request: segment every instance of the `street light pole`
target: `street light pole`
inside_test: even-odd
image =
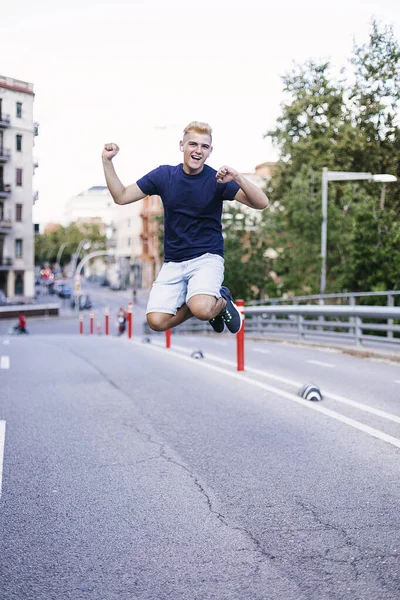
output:
[[[390,174],[375,174],[360,172],[328,171],[325,166],[322,172],[322,213],[321,236],[321,264],[320,293],[321,295],[325,293],[326,285],[327,242],[328,195],[328,181],[344,181],[365,180],[371,182],[377,182],[386,183],[398,181],[396,177]]]
[[[60,246],[60,247],[57,254],[56,262],[59,266],[61,258],[63,251],[67,245],[71,244],[71,242],[63,242]]]
[[[86,239],[82,239],[79,243],[75,253],[74,253],[72,261],[72,274],[74,274],[75,273],[79,257],[82,247],[86,250],[90,248],[91,247],[91,243],[90,241]]]

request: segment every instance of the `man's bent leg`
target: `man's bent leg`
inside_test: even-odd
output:
[[[216,297],[204,294],[199,294],[191,297],[187,303],[193,316],[197,317],[199,320],[208,321],[218,315],[225,308],[226,302],[222,297],[217,299]]]
[[[149,312],[146,316],[147,322],[151,329],[155,331],[165,331],[174,327],[182,323],[193,316],[188,306],[184,303],[177,311],[175,315],[166,313],[158,312]]]

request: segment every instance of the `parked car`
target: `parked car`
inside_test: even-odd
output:
[[[91,309],[93,307],[93,303],[89,295],[85,294],[81,294],[78,296],[73,296],[71,302],[71,309],[75,309],[76,305],[76,301],[77,297],[79,297],[79,310]]]
[[[59,297],[62,298],[69,298],[71,297],[73,292],[72,288],[66,285],[63,285],[59,287],[57,292]]]
[[[5,305],[9,304],[9,300],[6,296],[3,290],[0,290],[0,305]]]

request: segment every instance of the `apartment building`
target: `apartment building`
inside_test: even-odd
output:
[[[64,210],[64,220],[65,224],[82,222],[83,223],[95,219],[100,219],[102,223],[106,226],[110,224],[112,219],[112,213],[114,202],[106,186],[93,186],[72,197],[66,202]]]
[[[30,301],[34,296],[34,234],[32,218],[32,207],[38,195],[33,193],[33,180],[34,168],[39,165],[34,164],[33,153],[34,138],[38,132],[38,124],[33,121],[33,107],[34,97],[33,84],[8,77],[0,76],[0,287],[11,300],[23,298]]]

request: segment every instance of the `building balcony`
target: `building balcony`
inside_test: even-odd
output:
[[[9,149],[5,149],[0,147],[0,163],[5,163],[9,161],[11,157],[11,152]]]
[[[5,184],[2,186],[0,186],[0,198],[8,198],[11,194],[11,185],[9,184]]]
[[[12,258],[10,257],[4,257],[0,256],[0,271],[4,271],[12,269],[13,263]]]
[[[11,122],[10,115],[6,115],[2,114],[1,116],[0,114],[0,128],[7,128],[11,126]]]
[[[12,230],[12,222],[10,219],[0,218],[0,234],[7,234],[11,232]]]

